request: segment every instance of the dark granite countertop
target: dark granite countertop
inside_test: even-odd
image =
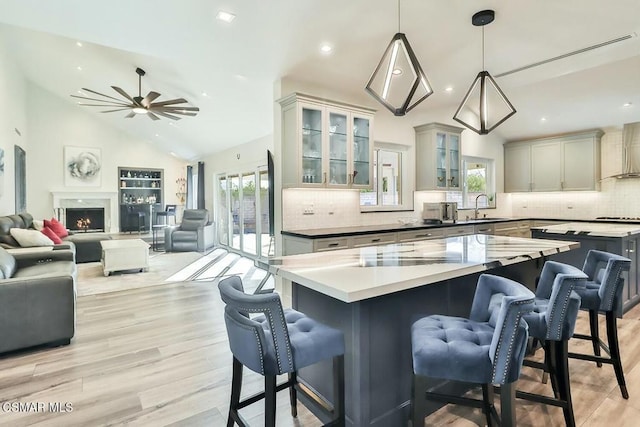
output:
[[[363,235],[390,232],[396,232],[449,227],[493,223],[500,223],[527,220],[552,221],[591,223],[635,224],[640,224],[640,221],[620,221],[605,219],[590,220],[582,219],[533,218],[486,218],[488,219],[470,220],[466,220],[454,222],[445,222],[441,224],[428,224],[418,223],[410,225],[394,224],[342,227],[338,227],[298,230],[282,230],[282,235],[313,239],[320,238],[347,237],[358,235]]]

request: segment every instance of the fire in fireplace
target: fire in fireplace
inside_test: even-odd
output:
[[[66,208],[65,222],[67,228],[74,231],[93,232],[100,232],[104,231],[104,219],[105,217],[104,208]]]

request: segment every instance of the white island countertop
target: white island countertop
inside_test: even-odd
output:
[[[269,270],[274,274],[326,295],[348,303],[354,302],[487,270],[578,248],[578,242],[520,238],[488,235],[471,235],[465,236],[377,246],[277,257],[269,260]]]
[[[580,235],[606,237],[625,237],[640,233],[640,224],[605,223],[595,222],[570,222],[561,224],[531,227],[531,228],[545,233],[569,235]]]

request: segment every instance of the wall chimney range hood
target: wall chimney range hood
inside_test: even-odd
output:
[[[622,134],[622,157],[623,172],[612,177],[620,179],[633,178],[640,178],[640,122],[635,122],[633,123],[624,124]]]

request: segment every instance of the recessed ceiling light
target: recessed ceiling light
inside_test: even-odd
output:
[[[546,122],[547,120],[547,118],[546,117],[542,117],[540,120],[542,121],[540,122]]]
[[[447,92],[451,92],[453,91],[453,87],[449,86],[450,87],[446,87],[445,90]]]
[[[233,76],[238,80],[243,81],[247,80],[247,77],[243,75],[239,74],[237,74]]]
[[[205,92],[203,92],[200,94],[204,97],[207,97],[209,95]]]
[[[322,44],[320,48],[321,52],[325,53],[326,54],[330,53],[333,49],[331,45],[324,43],[326,44]]]
[[[627,103],[623,104],[623,107],[629,107],[633,105],[633,103],[631,102],[625,102]]]
[[[78,47],[82,47],[83,46],[82,42],[78,41],[77,40],[76,44]]]
[[[77,66],[77,70],[80,71],[82,71],[82,67],[81,66]]]
[[[170,152],[169,154],[175,157],[177,157],[177,154],[173,152]]]
[[[169,125],[172,126],[175,124],[173,122],[169,122]]]
[[[402,74],[402,70],[399,68],[395,68],[392,72],[393,75],[398,75]]]
[[[156,133],[155,136],[155,137],[159,137],[160,135]]]
[[[219,10],[216,16],[216,19],[229,23],[231,23],[236,17],[236,15],[232,13],[224,11],[220,11]]]

